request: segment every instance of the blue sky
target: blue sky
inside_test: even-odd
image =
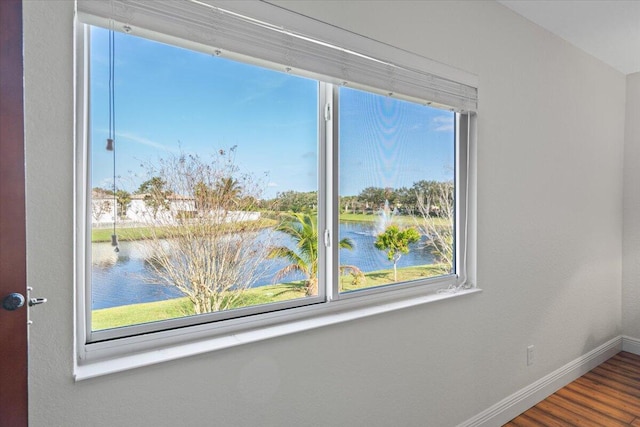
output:
[[[239,63],[210,55],[178,48],[120,33],[115,33],[116,170],[118,187],[132,192],[147,177],[140,165],[181,151],[205,156],[237,144],[236,161],[242,170],[261,178],[266,176],[264,197],[269,198],[284,190],[311,191],[317,188],[317,107],[318,85],[316,81]],[[369,186],[398,188],[422,179],[453,180],[453,113],[344,88],[340,97],[340,190],[342,195],[354,195]],[[92,187],[112,188],[113,154],[105,150],[108,128],[108,30],[93,27],[92,31],[91,54],[91,119]]]

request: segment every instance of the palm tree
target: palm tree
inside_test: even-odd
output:
[[[238,180],[232,177],[224,177],[226,178],[221,178],[217,185],[217,190],[221,198],[225,198],[229,200],[236,201],[242,192],[242,188]]]
[[[306,278],[306,295],[317,295],[318,287],[318,232],[316,219],[310,215],[305,213],[293,213],[275,229],[290,236],[295,243],[296,249],[294,250],[284,246],[272,247],[269,251],[267,256],[269,259],[280,258],[286,258],[290,263],[276,273],[275,280],[279,280],[291,273],[296,272],[300,272],[304,274]],[[354,247],[353,240],[346,238],[339,240],[339,248],[352,250]],[[349,266],[353,268],[357,270],[357,267]]]

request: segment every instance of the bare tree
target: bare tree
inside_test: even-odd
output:
[[[450,182],[439,183],[430,194],[417,194],[417,205],[420,215],[417,219],[417,225],[420,233],[427,237],[426,245],[430,248],[432,254],[436,257],[436,261],[442,266],[442,273],[447,274],[453,272],[454,250],[454,229],[453,225],[454,217],[454,185]]]
[[[91,213],[95,223],[99,222],[103,215],[108,213],[113,212],[112,203],[113,193],[108,190],[97,187],[93,188],[91,198]]]
[[[172,194],[166,214],[158,215],[150,224],[150,239],[141,242],[149,257],[149,264],[156,279],[167,285],[175,287],[191,301],[196,314],[230,309],[237,305],[239,297],[261,277],[267,248],[270,244],[270,230],[262,228],[264,223],[251,204],[260,199],[260,186],[248,174],[242,174],[234,163],[235,147],[229,151],[221,150],[208,161],[194,155],[183,155],[160,160],[158,167],[151,167],[150,174],[161,177]],[[232,195],[218,184],[231,179],[236,189]]]
[[[103,215],[108,213],[112,211],[111,206],[113,205],[109,201],[103,200],[92,200],[91,205],[91,209],[94,222],[99,222]]]

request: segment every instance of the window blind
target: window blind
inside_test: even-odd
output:
[[[377,52],[389,52],[389,46],[367,39],[367,53],[355,46],[347,46],[290,28],[263,20],[234,11],[232,3],[191,0],[77,0],[78,19],[83,22],[207,52],[224,57],[235,59],[329,82],[462,112],[477,112],[477,89],[473,86],[422,70],[419,66],[424,58],[403,51],[406,63],[393,62]],[[359,36],[325,24],[335,36],[338,31],[341,40],[353,40]],[[266,4],[257,2],[263,9]],[[273,5],[265,6],[281,10]]]

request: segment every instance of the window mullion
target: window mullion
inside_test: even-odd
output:
[[[456,272],[458,276],[458,285],[462,285],[469,286],[467,273],[468,269],[468,227],[469,219],[468,215],[469,207],[470,152],[471,122],[472,113],[456,113],[456,194],[455,201],[456,205],[455,226],[456,235],[455,242],[455,258]]]
[[[320,109],[321,131],[321,149],[324,159],[321,169],[323,211],[318,222],[322,225],[323,235],[321,244],[324,249],[324,268],[319,269],[325,274],[319,279],[326,291],[326,300],[333,300],[339,297],[338,281],[338,247],[337,243],[339,238],[338,223],[338,119],[337,102],[338,92],[334,85],[327,83],[321,83]]]

